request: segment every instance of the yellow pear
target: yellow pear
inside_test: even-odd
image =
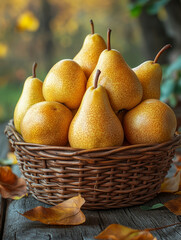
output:
[[[142,100],[149,99],[159,99],[160,97],[160,85],[162,78],[162,70],[160,64],[157,63],[157,61],[160,55],[167,49],[171,47],[171,45],[169,44],[167,45],[166,45],[159,51],[154,60],[155,61],[147,61],[134,68],[133,69],[141,83],[143,88],[143,95]]]
[[[45,79],[43,85],[43,95],[46,101],[54,101],[58,102],[63,103],[70,109],[74,109],[78,108],[81,102],[83,96],[86,89],[86,84],[87,80],[83,71],[79,65],[74,61],[69,59],[65,59],[60,61],[53,66],[50,70]]]
[[[85,149],[100,148],[116,146],[121,146],[123,142],[124,136],[123,129],[121,123],[115,114],[111,107],[106,90],[100,85],[97,86],[97,83],[100,72],[98,69],[95,77],[94,86],[90,87],[86,92],[84,96],[80,106],[70,125],[69,132],[69,142],[71,147]]]
[[[96,33],[94,33],[94,25],[92,20],[90,20],[91,25],[92,29],[92,33],[86,36],[83,45],[81,49],[78,53],[74,58],[73,60],[75,60],[82,68],[87,78],[89,78],[90,75],[94,69],[97,63],[99,56],[104,49],[106,49],[106,44],[104,40],[101,36]]]
[[[42,87],[43,83],[37,78],[36,77],[36,71],[37,63],[34,63],[32,68],[33,76],[28,77],[25,81],[22,93],[16,105],[14,112],[14,121],[15,129],[20,133],[21,133],[20,126],[22,120],[25,114],[30,107],[36,103],[43,101],[44,101],[44,98],[42,92]]]
[[[118,111],[124,109],[128,110],[134,107],[141,101],[142,97],[142,86],[133,70],[129,67],[121,55],[117,50],[111,49],[110,42],[110,35],[111,31],[109,28],[107,38],[107,49],[102,52],[99,58],[97,65],[95,69],[90,76],[87,83],[87,88],[93,85],[93,81],[96,73],[96,69],[101,69],[101,75],[99,79],[99,83],[107,90],[111,105],[114,111]]]
[[[25,141],[31,143],[41,144],[46,145],[63,146],[67,144],[68,138],[68,132],[69,126],[73,116],[70,110],[65,106],[57,102],[48,102],[44,101],[33,105],[26,113],[21,123],[21,129],[22,135]]]
[[[172,109],[166,104],[156,99],[147,99],[142,102],[134,108],[128,112],[126,114],[124,118],[124,123],[123,125],[126,138],[131,144],[153,144],[165,142],[171,140],[173,137],[177,126],[177,122],[176,117]]]

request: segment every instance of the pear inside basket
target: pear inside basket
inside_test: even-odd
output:
[[[162,78],[162,69],[158,61],[160,55],[170,48],[170,44],[165,45],[158,53],[153,61],[147,61],[133,69],[129,67],[119,51],[111,48],[111,30],[107,29],[107,45],[101,36],[94,32],[94,25],[91,19],[91,33],[87,35],[81,49],[73,59],[63,59],[56,63],[47,74],[43,83],[36,75],[37,62],[32,65],[32,76],[28,77],[25,81],[21,96],[15,107],[13,120],[10,120],[5,130],[6,135],[16,155],[20,169],[27,183],[27,187],[34,197],[40,201],[53,205],[57,204],[80,193],[85,199],[84,209],[104,209],[124,207],[142,204],[156,196],[172,162],[176,149],[181,143],[181,135],[176,132],[177,120],[174,112],[167,104],[160,101],[160,85]]]

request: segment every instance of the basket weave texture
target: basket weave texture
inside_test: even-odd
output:
[[[175,149],[181,144],[181,135],[175,134],[174,140],[160,144],[145,145],[146,144],[117,147],[111,147],[98,149],[82,150],[69,147],[62,147],[41,145],[29,143],[25,143],[20,134],[15,131],[12,119],[5,128],[5,133],[9,140],[10,144],[15,150],[16,155],[20,169],[26,181],[29,190],[35,198],[48,204],[55,205],[80,193],[85,198],[86,202],[83,208],[90,209],[104,209],[125,207],[142,204],[156,196],[165,177],[169,168],[175,153]]]

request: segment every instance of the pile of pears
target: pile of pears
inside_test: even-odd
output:
[[[111,30],[107,30],[107,45],[102,37],[98,34],[94,33],[94,25],[92,20],[90,20],[92,32],[85,39],[82,47],[73,60],[65,59],[58,62],[51,68],[43,82],[36,77],[36,71],[37,63],[34,64],[32,70],[32,76],[26,79],[21,96],[15,108],[14,115],[14,122],[15,128],[22,136],[25,142],[47,145],[62,146],[70,146],[74,148],[86,149],[101,148],[124,145],[125,142],[131,144],[155,144],[165,142],[171,140],[174,136],[177,125],[177,121],[173,110],[166,104],[160,101],[160,85],[162,77],[162,70],[157,61],[162,52],[169,48],[169,44],[163,47],[158,53],[153,61],[147,61],[135,68],[131,69],[125,61],[119,51],[112,49],[110,40]]]

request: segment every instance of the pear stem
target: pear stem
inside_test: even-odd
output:
[[[37,64],[38,63],[34,62],[32,68],[32,74],[33,78],[36,78],[36,70]]]
[[[96,74],[94,80],[94,87],[96,90],[97,87],[99,76],[101,72],[99,69],[97,69]]]
[[[111,45],[110,41],[111,31],[113,30],[109,29],[107,31],[107,49],[108,51],[111,50]]]
[[[90,20],[91,28],[91,33],[94,34],[94,24],[92,19]]]
[[[157,63],[157,61],[160,56],[163,52],[169,48],[173,47],[170,45],[172,44],[168,44],[164,46],[157,54],[153,62],[153,63]]]

